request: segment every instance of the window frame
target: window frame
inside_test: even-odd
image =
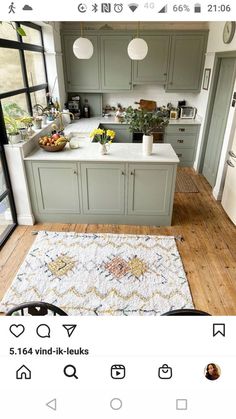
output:
[[[34,114],[30,94],[36,91],[45,89],[46,93],[50,92],[49,91],[48,86],[48,80],[46,63],[44,43],[42,29],[40,26],[30,22],[21,22],[14,22],[16,26],[16,29],[21,27],[21,25],[35,29],[40,32],[42,46],[26,43],[23,41],[23,37],[17,33],[17,41],[0,38],[0,48],[5,48],[18,50],[20,54],[20,60],[23,79],[24,85],[25,87],[15,90],[7,92],[0,94],[0,100],[3,99],[21,94],[26,94],[27,110],[30,115]],[[24,51],[29,51],[38,52],[42,53],[44,67],[45,77],[46,82],[39,85],[29,86],[26,64],[25,56]],[[7,139],[4,137],[2,144],[7,143]]]

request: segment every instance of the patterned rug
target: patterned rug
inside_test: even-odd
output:
[[[181,170],[178,170],[177,172],[176,181],[176,185],[175,192],[186,193],[198,193],[199,191],[197,187],[189,174]]]
[[[64,233],[41,231],[37,236],[35,241],[9,289],[0,304],[0,311],[5,312],[17,304],[30,301],[45,301],[56,305],[71,315],[159,315],[170,310],[185,308],[194,308],[187,280],[177,248],[174,237],[165,236],[133,235]]]

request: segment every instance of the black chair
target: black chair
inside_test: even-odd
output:
[[[24,303],[14,307],[7,312],[5,316],[16,316],[18,315],[23,316],[27,315],[36,316],[44,316],[49,314],[50,312],[54,316],[58,315],[63,316],[67,316],[67,315],[63,310],[56,306],[52,304],[44,302],[27,302],[29,303]]]
[[[164,316],[212,316],[208,313],[200,310],[192,309],[178,309],[176,310],[170,311],[163,314],[161,315]]]

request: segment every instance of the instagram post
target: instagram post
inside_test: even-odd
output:
[[[0,331],[0,350],[2,410],[5,415],[29,419],[75,416],[90,419],[96,415],[105,419],[155,418],[161,415],[166,418],[232,417],[234,410],[233,378],[235,374],[236,256],[236,39],[235,6],[234,2],[156,1],[118,2],[89,1],[47,4],[41,3],[3,0],[0,12]]]

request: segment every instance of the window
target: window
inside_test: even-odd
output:
[[[33,105],[40,104],[45,107],[47,104],[46,99],[46,95],[48,88],[43,41],[41,28],[37,25],[30,23],[4,22],[0,22],[0,248],[17,224],[15,207],[4,153],[3,144],[7,143],[7,139],[4,122],[4,108],[10,110],[16,117],[23,112],[33,115]],[[21,37],[16,30],[21,27],[25,32],[27,36]]]

